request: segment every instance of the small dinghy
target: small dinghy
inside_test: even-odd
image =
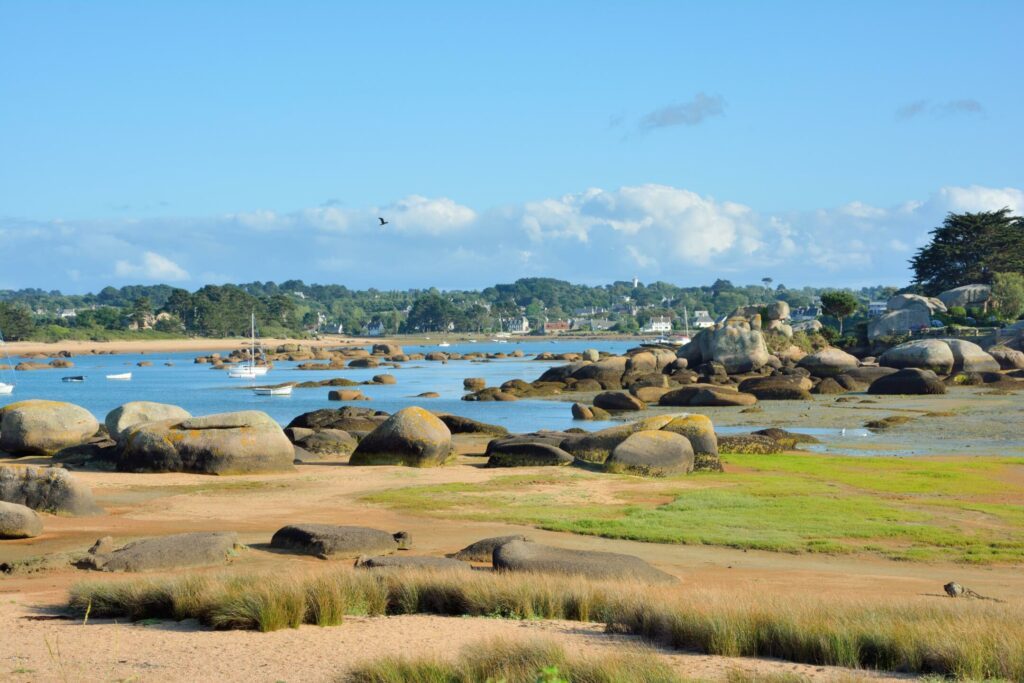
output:
[[[256,395],[263,396],[288,396],[292,395],[293,385],[288,385],[269,387],[253,387],[253,391]]]
[[[130,372],[123,373],[111,374],[106,375],[106,379],[111,380],[121,380],[123,381],[132,379],[132,373]]]
[[[81,382],[85,382],[85,376],[78,375],[80,376],[68,376],[62,377],[62,382],[74,383]]]

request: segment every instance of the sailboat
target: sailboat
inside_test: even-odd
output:
[[[250,360],[246,363],[241,364],[230,370],[227,375],[231,378],[242,379],[254,379],[267,373],[270,367],[265,366],[260,366],[256,364],[256,356],[255,314],[252,311],[251,318],[251,343]]]
[[[13,393],[15,386],[13,382],[0,381],[0,395],[9,395]],[[1,332],[0,335],[0,346],[4,346],[4,356],[7,361],[7,368],[11,367],[10,358],[9,354],[7,353],[6,344],[3,339]]]

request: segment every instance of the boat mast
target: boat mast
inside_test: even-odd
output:
[[[688,311],[686,306],[684,304],[684,320],[685,334],[687,338],[690,338],[690,334],[688,318]]]
[[[251,366],[255,372],[256,362],[256,349],[255,326],[255,315],[254,310],[251,313]]]

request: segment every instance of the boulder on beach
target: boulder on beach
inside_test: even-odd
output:
[[[720,436],[719,441],[719,447],[720,453],[733,454],[775,454],[782,453],[785,449],[785,444],[769,436],[756,434],[743,434],[739,435]]]
[[[359,557],[355,566],[360,569],[406,569],[452,571],[471,571],[471,566],[457,560],[443,557],[401,555],[403,556],[391,556],[385,555],[372,557]]]
[[[304,434],[293,440],[295,445],[314,455],[321,456],[333,456],[340,457],[350,455],[354,450],[358,441],[346,431],[333,429],[324,429],[317,431],[312,431],[308,434]]]
[[[311,429],[315,431],[322,429],[336,429],[343,430],[351,434],[371,432],[386,420],[388,416],[386,412],[355,406],[346,406],[338,409],[321,409],[299,415],[288,424],[288,428],[294,427]]]
[[[504,427],[475,420],[461,416],[445,413],[437,413],[436,417],[444,423],[452,434],[480,434],[496,436],[504,436],[508,434],[508,430]]]
[[[846,371],[833,378],[836,382],[849,391],[864,391],[876,380],[880,378],[897,372],[897,369],[877,366],[864,366]]]
[[[986,351],[997,362],[1002,370],[1013,370],[1024,369],[1024,352],[1016,350],[1004,345],[994,345]]]
[[[672,420],[662,428],[662,431],[671,432],[681,435],[687,438],[695,455],[699,457],[703,455],[718,456],[717,436],[711,419],[704,415],[685,413],[680,415],[673,416]]]
[[[387,356],[405,355],[404,354],[403,348],[399,345],[391,343],[377,343],[372,346],[371,353]]]
[[[669,431],[660,430],[634,432],[615,448],[605,462],[605,471],[657,477],[694,471],[694,452],[689,441],[685,436]]]
[[[593,402],[594,406],[607,411],[623,412],[621,411],[636,411],[645,410],[647,406],[644,402],[636,397],[621,391],[606,391],[595,396]]]
[[[959,287],[944,291],[936,297],[948,308],[957,306],[966,308],[980,305],[986,303],[991,297],[991,286],[983,284],[969,284]]]
[[[604,463],[614,449],[618,445],[634,432],[648,430],[660,430],[674,419],[674,415],[659,415],[642,419],[631,423],[615,426],[563,440],[560,447],[575,457],[588,462]]]
[[[372,376],[371,383],[375,384],[386,385],[393,385],[397,384],[397,380],[394,375],[388,374],[380,374]]]
[[[494,468],[502,467],[563,466],[570,464],[574,461],[574,457],[554,443],[538,438],[534,438],[522,435],[491,440],[488,445],[485,454],[489,458],[486,466]]]
[[[567,549],[523,541],[511,541],[495,548],[492,558],[494,569],[502,571],[561,574],[566,575],[577,575],[595,579],[624,579],[658,583],[669,583],[678,581],[674,577],[653,567],[638,557],[616,553]]]
[[[268,414],[258,411],[241,411],[177,420],[167,420],[140,424],[123,434],[118,469],[130,472],[189,472],[219,475],[285,471],[291,470],[294,457],[293,446],[279,425]]]
[[[606,358],[594,363],[584,363],[570,376],[577,380],[594,380],[600,383],[603,389],[614,389],[621,388],[621,380],[626,371],[627,358],[619,356],[615,356]],[[545,380],[546,373],[540,379]]]
[[[193,532],[141,539],[109,552],[97,552],[89,556],[82,564],[93,569],[110,572],[135,572],[151,570],[161,570],[218,564],[222,564],[233,555],[238,543],[237,534],[233,532]]]
[[[789,375],[773,375],[773,376],[749,378],[740,383],[738,388],[740,392],[752,394],[759,400],[812,400],[809,390],[809,381],[802,377]]]
[[[879,365],[898,369],[907,368],[927,369],[937,374],[945,375],[952,372],[955,360],[950,345],[939,339],[922,339],[903,343],[889,349],[878,358]]]
[[[0,451],[18,455],[38,454],[51,455],[64,448],[86,442],[99,430],[99,423],[90,412],[74,404],[56,401],[31,399],[12,403],[0,409]]]
[[[0,540],[7,539],[33,538],[43,533],[43,524],[37,513],[27,506],[15,503],[0,501]]]
[[[390,533],[373,528],[353,526],[340,526],[324,524],[296,524],[283,527],[274,533],[270,544],[272,548],[311,555],[323,558],[356,558],[363,555],[379,555],[391,553],[411,547],[411,540],[406,532]]]
[[[372,432],[362,439],[349,460],[350,465],[403,465],[417,467],[429,467],[442,465],[449,457],[452,445],[451,432],[445,423],[425,409],[415,406],[410,406],[392,415]]]
[[[749,406],[757,402],[757,397],[751,394],[740,392],[731,387],[706,384],[690,385],[664,394],[659,401],[659,405],[677,407],[710,407]]]
[[[804,356],[798,361],[798,366],[807,369],[813,376],[822,378],[827,377],[832,377],[848,370],[858,367],[859,362],[856,357],[838,348],[830,347]]]
[[[894,373],[881,378],[872,383],[868,390],[869,394],[898,395],[946,394],[946,388],[943,382],[933,371],[919,368],[905,368]]]
[[[134,401],[123,404],[106,415],[104,423],[109,434],[112,439],[119,441],[124,432],[139,424],[164,420],[182,420],[192,417],[188,411],[175,405],[148,401]]]
[[[975,343],[959,339],[945,339],[943,340],[949,347],[954,357],[953,372],[998,372],[1001,368],[999,362],[992,356]]]
[[[66,470],[56,467],[47,468],[2,466],[0,470],[0,501],[22,505],[37,511],[78,516],[102,514],[103,510],[97,505],[89,488],[77,480]]]
[[[482,539],[469,545],[457,552],[446,555],[446,557],[465,562],[491,562],[493,557],[493,553],[496,548],[513,541],[528,541],[527,537],[516,534]]]

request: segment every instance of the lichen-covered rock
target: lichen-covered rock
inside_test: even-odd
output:
[[[66,470],[54,467],[48,468],[2,466],[0,470],[0,501],[23,505],[37,511],[78,516],[101,514],[102,510],[96,503],[89,488],[77,480]]]
[[[445,413],[437,413],[436,416],[448,427],[451,434],[480,434],[498,436],[503,436],[508,435],[508,430],[504,427],[487,423],[456,415]]]
[[[563,466],[571,464],[574,460],[573,456],[556,445],[538,439],[526,437],[508,437],[510,438],[492,440],[488,445],[486,453],[488,457],[487,467]]]
[[[674,577],[653,567],[638,557],[616,553],[567,549],[523,541],[511,541],[495,548],[492,559],[494,568],[501,571],[547,573],[582,576],[595,579],[623,579],[662,583],[671,583],[677,581]]]
[[[594,363],[584,364],[571,374],[571,377],[577,380],[584,380],[588,379],[595,380],[605,389],[615,389],[621,387],[621,380],[626,371],[627,358],[618,356],[606,358]],[[540,378],[545,381],[545,375]]]
[[[24,505],[0,501],[0,539],[9,539],[32,538],[40,535],[43,531],[43,525],[41,520],[34,510]]]
[[[643,476],[663,476],[671,474],[692,472],[694,465],[694,452],[689,441],[686,437],[674,432],[660,430],[634,432],[615,448],[605,462],[605,469],[610,472],[621,472]]]
[[[233,532],[195,532],[141,539],[109,552],[96,552],[86,559],[87,566],[106,572],[135,572],[151,570],[161,570],[217,564],[222,564],[233,555],[238,542],[237,534]]]
[[[983,304],[989,300],[991,296],[991,286],[983,284],[970,284],[944,291],[938,295],[938,298],[948,309],[956,306],[967,308]]]
[[[361,441],[349,460],[351,465],[402,465],[418,467],[429,467],[442,465],[450,456],[452,443],[450,430],[444,422],[423,408],[412,406],[395,413]]]
[[[1011,370],[1024,369],[1024,352],[1016,350],[1004,345],[996,345],[991,347],[987,350],[988,354],[996,360],[1002,370]]]
[[[295,445],[316,456],[339,457],[350,455],[354,450],[357,444],[357,440],[344,430],[325,429],[305,434],[294,441]]]
[[[108,432],[112,439],[119,441],[123,433],[135,426],[142,423],[165,420],[183,420],[191,417],[190,413],[184,409],[174,405],[147,401],[136,401],[126,403],[108,413],[104,422]]]
[[[1001,368],[999,362],[992,356],[976,344],[965,340],[955,339],[944,339],[943,341],[949,346],[954,358],[953,372],[998,372]]]
[[[681,415],[677,415],[661,430],[678,434],[687,438],[695,455],[703,455],[718,456],[717,436],[711,419],[704,415],[687,413]]]
[[[325,524],[297,524],[283,527],[274,534],[271,540],[271,547],[325,558],[356,558],[363,555],[378,555],[391,553],[411,547],[410,537],[404,532],[390,533],[367,527],[329,525]]]
[[[472,378],[465,378],[463,381],[463,387],[468,391],[479,391],[486,388],[486,379],[478,377],[474,377]]]
[[[51,455],[64,448],[86,442],[97,432],[100,423],[85,409],[73,404],[55,401],[33,399],[12,403],[0,409],[0,450],[16,455],[31,454]]]
[[[346,406],[339,409],[322,409],[302,414],[293,419],[289,424],[288,428],[297,427],[315,430],[326,429],[338,429],[351,433],[368,433],[375,429],[387,419],[388,414],[384,412],[356,406]]]
[[[881,378],[872,383],[868,390],[870,394],[905,395],[912,395],[945,394],[947,389],[941,380],[933,371],[917,368],[905,368],[895,373]]]
[[[119,470],[133,472],[189,472],[221,475],[284,471],[293,470],[294,448],[281,428],[268,414],[258,411],[241,411],[185,419],[143,423],[122,434]]]
[[[719,453],[736,454],[778,454],[785,450],[784,445],[777,440],[768,436],[758,435],[732,435],[719,437]]]

